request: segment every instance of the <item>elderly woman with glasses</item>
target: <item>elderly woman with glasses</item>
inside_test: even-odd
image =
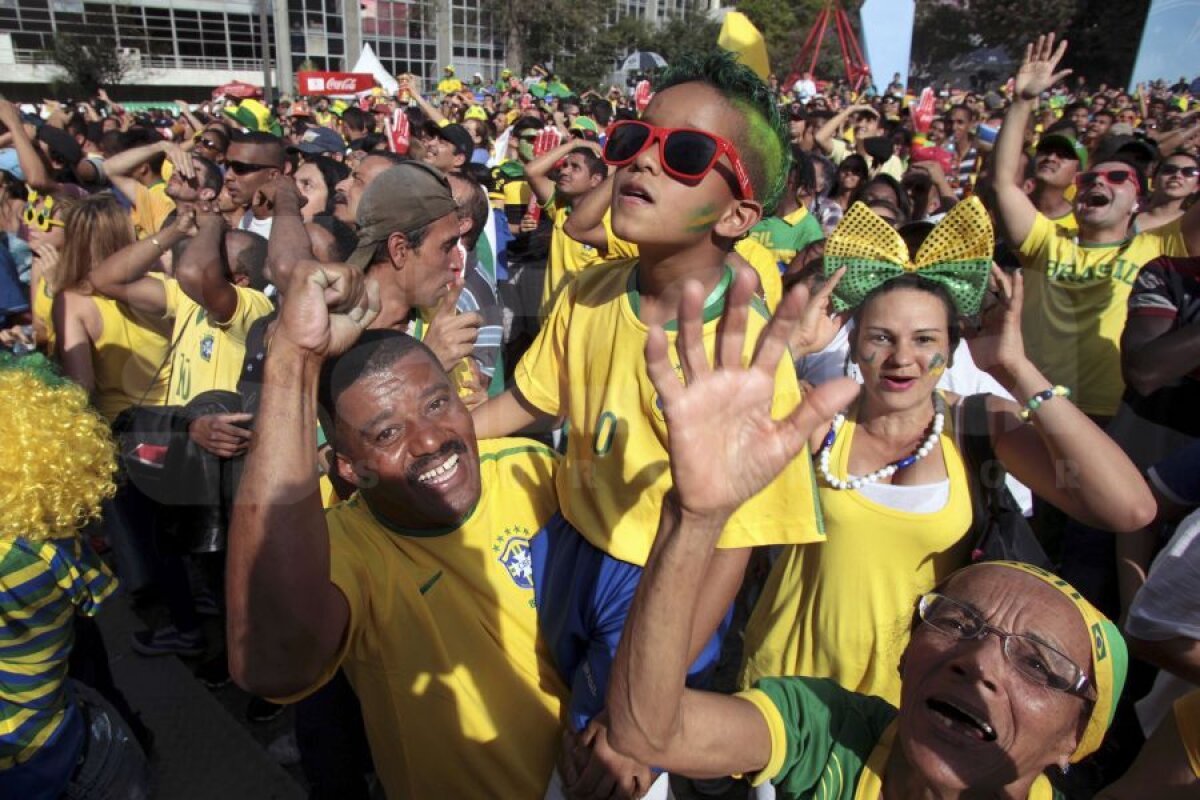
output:
[[[699,288],[684,288],[676,346],[682,360],[682,376],[671,366],[665,333],[653,329],[646,348],[647,368],[663,404],[674,489],[664,500],[657,536],[622,636],[609,691],[609,744],[621,753],[674,773],[703,778],[742,774],[788,798],[903,798],[961,796],[1049,799],[1055,795],[1045,771],[1065,768],[1095,751],[1104,738],[1125,680],[1126,649],[1116,628],[1064,581],[1041,569],[1014,562],[978,563],[957,571],[911,600],[909,643],[889,668],[901,675],[899,705],[842,688],[829,679],[764,677],[746,692],[730,696],[685,688],[691,623],[704,588],[703,577],[729,515],[771,481],[858,391],[847,378],[821,385],[788,417],[774,420],[770,405],[776,365],[799,318],[810,319],[793,294],[782,304],[749,366],[721,354],[740,352],[744,335],[746,291],[737,283],[726,308],[724,326],[715,347],[717,366],[711,368],[698,340]],[[715,448],[711,430],[723,431]]]

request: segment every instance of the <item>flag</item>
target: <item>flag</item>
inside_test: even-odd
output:
[[[718,46],[738,54],[738,60],[753,70],[765,82],[770,74],[769,60],[765,41],[762,34],[742,12],[731,11],[726,14],[718,39]]]

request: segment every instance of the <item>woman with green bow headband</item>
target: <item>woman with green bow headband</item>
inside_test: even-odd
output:
[[[1000,464],[1036,494],[1089,526],[1116,531],[1135,531],[1154,517],[1154,501],[1139,472],[1117,446],[1070,402],[1067,388],[1053,386],[1026,358],[1021,335],[1022,279],[992,266],[992,224],[977,199],[961,203],[920,242],[909,242],[863,205],[854,205],[827,241],[824,258],[829,284],[813,298],[812,335],[798,337],[813,352],[820,350],[837,329],[822,304],[831,304],[835,319],[852,319],[848,353],[862,375],[863,390],[853,404],[810,439],[827,539],[822,543],[788,548],[776,562],[747,628],[743,685],[773,674],[832,678],[847,689],[900,702],[900,679],[895,666],[905,645],[912,598],[970,562],[977,537],[967,473],[958,438],[963,397],[935,388],[965,332],[974,363],[995,378],[1018,402],[988,395],[984,401],[992,447]]]

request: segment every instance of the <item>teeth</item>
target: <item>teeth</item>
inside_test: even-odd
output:
[[[453,454],[440,465],[418,476],[418,481],[422,483],[443,482],[436,480],[439,478],[448,477],[456,467],[459,460],[458,454]]]

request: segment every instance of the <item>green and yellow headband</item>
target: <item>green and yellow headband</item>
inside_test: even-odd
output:
[[[953,208],[934,228],[920,248],[914,260],[910,260],[908,247],[897,231],[861,203],[854,204],[828,238],[824,255],[824,271],[828,278],[844,266],[847,270],[834,292],[832,300],[835,311],[841,312],[858,307],[870,292],[890,280],[909,273],[915,273],[944,287],[952,298],[960,314],[977,315],[987,286],[992,264],[994,235],[990,218],[979,199],[971,197]]]
[[[1097,698],[1076,750],[1069,759],[1075,764],[1097,750],[1100,746],[1112,721],[1124,684],[1128,668],[1128,655],[1126,645],[1117,627],[1066,581],[1050,572],[1029,564],[1006,561],[987,561],[965,567],[963,571],[981,566],[998,566],[1013,569],[1035,577],[1059,591],[1075,606],[1090,634],[1091,648],[1092,683],[1095,687]]]

